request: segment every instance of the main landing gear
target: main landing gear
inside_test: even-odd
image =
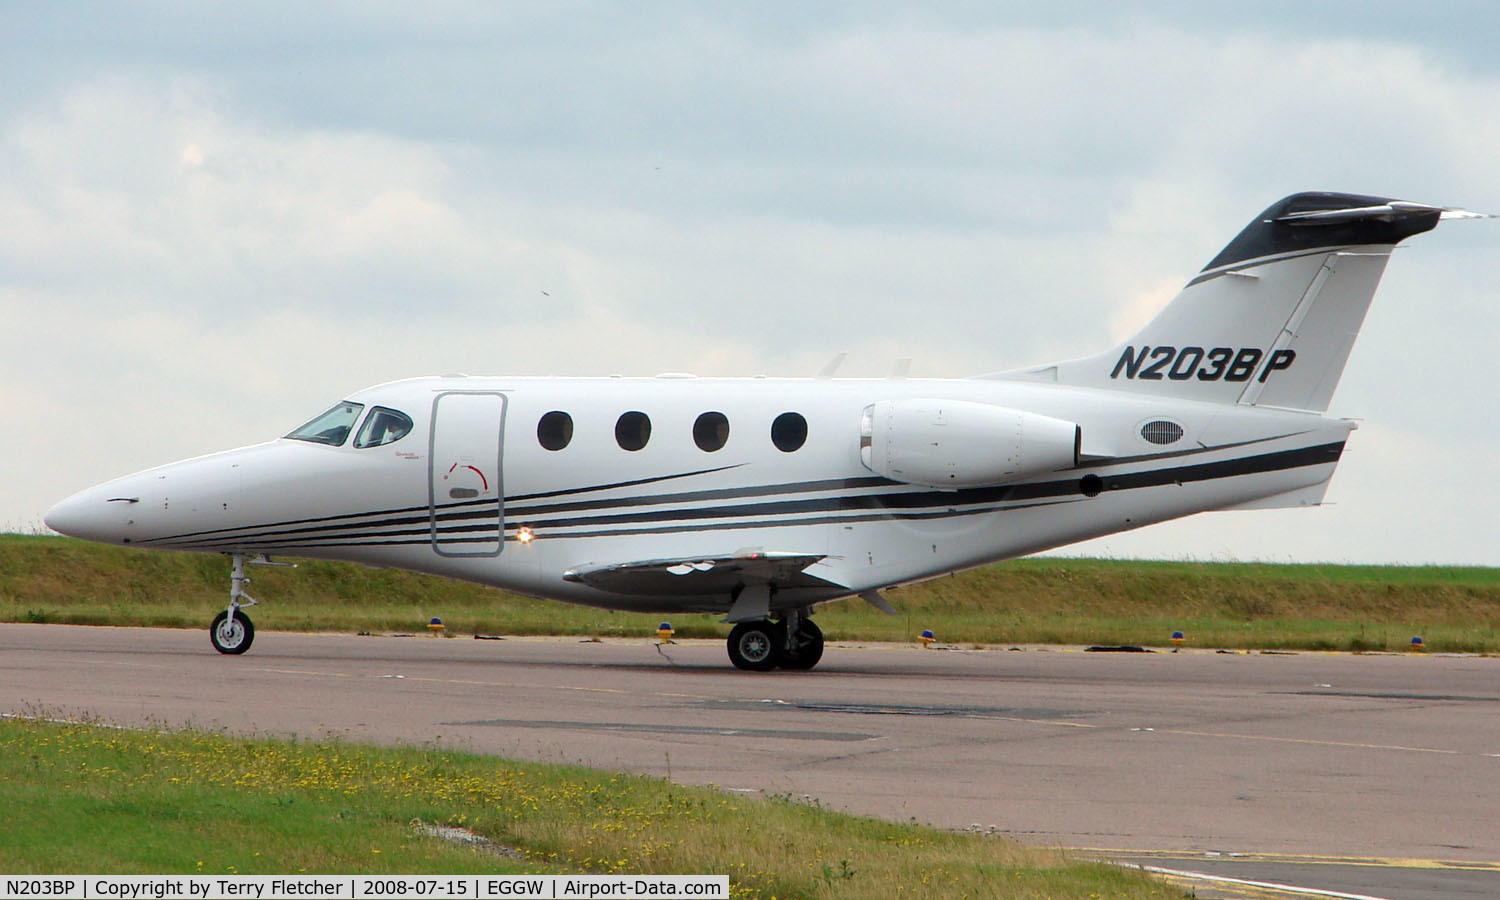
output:
[[[765,619],[754,620],[737,624],[730,633],[727,644],[729,658],[737,668],[755,671],[768,671],[778,667],[791,670],[809,670],[817,664],[823,652],[824,640],[820,629],[799,610],[789,610],[783,619],[775,622]]]
[[[246,652],[252,644],[255,632],[253,624],[242,608],[255,605],[257,601],[245,590],[252,580],[245,574],[246,554],[232,554],[231,588],[228,608],[213,619],[210,628],[210,639],[215,649],[222,654],[238,655]],[[294,564],[273,562],[267,557],[262,555],[250,560],[248,564],[295,567]]]

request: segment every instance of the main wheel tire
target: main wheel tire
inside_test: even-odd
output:
[[[755,671],[768,671],[775,668],[781,655],[783,632],[776,624],[766,620],[739,623],[732,629],[727,642],[729,658],[737,668]]]
[[[804,618],[799,624],[797,637],[791,650],[784,650],[778,663],[782,668],[792,670],[808,670],[813,668],[822,657],[824,646],[824,639],[821,631],[815,623]]]
[[[234,619],[230,622],[227,610],[219,613],[214,619],[210,628],[210,638],[215,649],[220,653],[234,655],[241,654],[248,650],[254,640],[254,628],[252,622],[243,611],[236,611]]]

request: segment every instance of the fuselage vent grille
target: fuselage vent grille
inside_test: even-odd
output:
[[[1183,427],[1174,422],[1163,420],[1154,420],[1143,425],[1140,433],[1142,438],[1151,443],[1159,445],[1167,445],[1179,441],[1184,435]]]

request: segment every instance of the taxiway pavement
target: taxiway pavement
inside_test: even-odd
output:
[[[418,743],[626,770],[745,792],[790,794],[856,813],[1008,835],[1030,843],[1094,850],[1139,862],[1144,851],[1253,877],[1267,866],[1294,866],[1300,882],[1338,890],[1340,870],[1359,873],[1358,893],[1391,898],[1500,895],[1500,659],[1457,656],[1211,653],[1108,654],[1049,649],[977,650],[831,646],[814,672],[745,673],[730,667],[720,641],[659,646],[645,640],[407,638],[261,633],[248,655],[228,658],[212,651],[205,631],[0,624],[0,711],[265,734]],[[1382,880],[1380,865],[1406,874]]]

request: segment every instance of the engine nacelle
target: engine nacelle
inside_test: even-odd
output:
[[[1074,423],[1015,409],[968,401],[925,399],[881,401],[865,408],[861,428],[861,460],[872,472],[893,480],[932,487],[952,489],[993,485],[1076,466],[1082,429]]]

